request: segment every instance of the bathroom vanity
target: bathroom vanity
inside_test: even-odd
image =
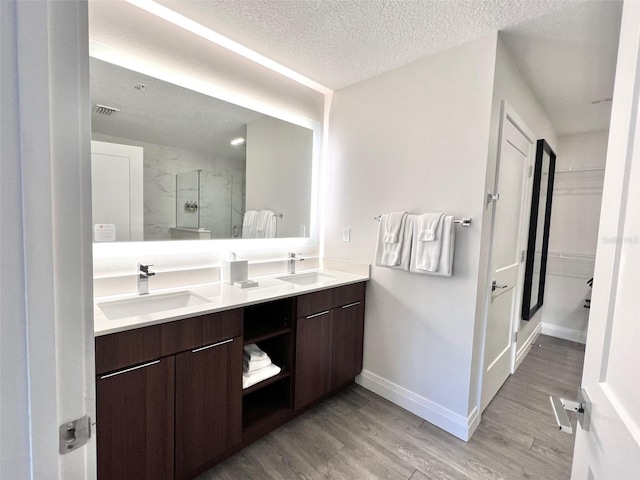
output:
[[[366,276],[332,272],[325,277],[320,273],[261,280],[262,287],[245,291],[233,286],[220,286],[210,303],[152,314],[140,315],[111,322],[96,307],[96,364],[98,476],[101,480],[122,479],[189,479],[264,435],[353,381],[362,368],[365,286]],[[243,345],[257,343],[281,369],[280,374],[242,390]]]

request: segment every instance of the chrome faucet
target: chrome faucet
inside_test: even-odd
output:
[[[304,261],[304,259],[302,258],[296,258],[296,255],[300,255],[292,252],[288,252],[288,273],[293,274],[295,274],[295,265],[296,261]]]
[[[155,275],[155,273],[150,271],[149,268],[154,265],[146,265],[138,263],[138,268],[137,287],[139,295],[144,295],[149,293],[149,278]]]

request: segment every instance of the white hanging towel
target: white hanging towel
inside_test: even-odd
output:
[[[418,216],[417,220],[418,224],[418,235],[416,240],[421,241],[435,241],[436,237],[436,233],[443,215],[442,213],[426,213]]]
[[[415,240],[411,248],[410,272],[415,273],[445,276],[452,276],[452,271],[455,243],[455,233],[453,217],[448,215],[444,215],[439,219],[438,226],[435,232],[435,239],[428,241],[417,240],[420,235],[419,226],[421,222],[418,219],[415,223]]]
[[[245,212],[243,217],[242,238],[255,238],[256,223],[258,212],[253,210],[249,210]]]
[[[389,221],[389,214],[381,215],[378,231],[375,260],[375,265],[380,266],[408,271],[410,265],[411,247],[415,220],[415,216],[404,213],[402,217],[400,227],[398,233],[397,242],[385,242],[385,237],[388,238],[387,222]]]
[[[403,226],[403,222],[408,212],[392,212],[388,214],[385,224],[384,235],[384,242],[393,244],[398,243],[398,240],[401,229]]]
[[[263,210],[258,213],[256,221],[256,238],[275,238],[277,223],[276,217],[274,212],[270,210]]]

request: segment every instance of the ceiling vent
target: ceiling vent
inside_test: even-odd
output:
[[[116,108],[98,104],[97,103],[94,109],[96,113],[102,115],[109,116],[120,111],[120,110]]]

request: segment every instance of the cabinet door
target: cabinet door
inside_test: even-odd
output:
[[[296,334],[295,396],[295,408],[299,409],[318,399],[329,392],[331,388],[331,372],[332,340],[333,330],[332,311],[327,310],[322,312],[297,319]]]
[[[241,427],[242,385],[242,336],[195,349],[176,355],[176,407],[175,411],[176,439],[176,479],[190,478],[207,466],[218,456],[230,447],[240,442]]]
[[[174,358],[170,357],[96,377],[97,403],[97,423],[96,428],[98,475],[99,480],[125,479],[130,480],[156,480],[173,479],[174,467]]]
[[[364,304],[358,301],[333,310],[333,345],[332,368],[332,388],[334,389],[351,382],[362,369],[363,341],[364,315]]]

